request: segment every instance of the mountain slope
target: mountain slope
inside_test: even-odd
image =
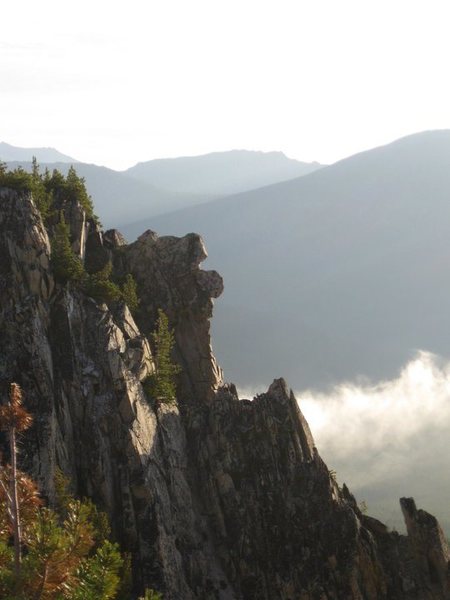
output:
[[[123,222],[132,221],[173,210],[182,207],[211,199],[211,196],[204,197],[197,195],[182,194],[158,189],[151,185],[132,178],[121,172],[91,164],[81,163],[76,163],[77,174],[85,178],[87,188],[94,201],[97,213],[105,227],[109,228],[114,227]],[[66,175],[71,163],[45,163],[39,163],[42,170],[47,168],[51,171],[55,168]],[[31,170],[31,163],[23,161],[10,162],[8,166],[13,169],[20,165],[27,170]]]
[[[209,201],[215,199],[233,190],[242,191],[249,188],[297,176],[320,167],[317,163],[309,165],[288,159],[280,153],[263,153],[239,151],[178,159],[159,160],[142,163],[127,171],[121,172],[91,164],[76,162],[77,173],[85,178],[87,187],[94,200],[98,215],[106,227],[116,227],[122,223],[129,223]],[[56,162],[44,160],[38,157],[46,155],[34,152],[25,158],[20,157],[15,159],[4,158],[11,168],[21,165],[26,169],[31,170],[31,156],[35,153],[42,168],[57,168],[65,174],[73,161],[60,159]]]
[[[241,150],[234,150],[226,152],[216,152],[200,156],[186,157],[170,159],[160,159],[139,163],[126,171],[128,175],[166,190],[177,192],[201,194],[226,195],[241,192],[301,176],[321,168],[320,163],[306,163],[287,158],[282,152],[260,152]]]
[[[4,142],[0,142],[0,160],[5,162],[18,161],[24,161],[31,162],[34,155],[37,158],[38,162],[47,162],[51,163],[55,162],[70,163],[77,163],[77,160],[60,152],[53,148],[26,148],[14,146]]]
[[[141,300],[134,319],[125,304],[97,302],[76,282],[60,283],[52,269],[50,236],[29,193],[0,187],[0,336],[2,341],[0,389],[4,398],[12,380],[22,385],[26,407],[36,416],[31,427],[21,438],[20,466],[37,478],[44,496],[54,496],[55,474],[59,468],[70,480],[71,493],[92,499],[109,516],[114,539],[129,556],[132,588],[125,597],[135,599],[152,587],[171,600],[271,600],[292,598],[340,600],[440,600],[450,598],[449,550],[442,530],[434,516],[417,508],[412,497],[400,500],[409,536],[390,531],[379,521],[361,513],[347,486],[338,486],[334,475],[321,459],[308,426],[294,396],[282,379],[275,380],[267,391],[251,401],[238,399],[234,386],[221,386],[221,373],[212,354],[209,333],[212,299],[222,292],[220,274],[198,268],[206,255],[201,238],[196,233],[181,238],[146,235],[127,247],[116,231],[102,232],[93,219],[87,218],[76,197],[54,196],[54,214],[64,214],[74,236],[73,245],[86,260],[112,261],[117,275],[123,270],[135,276]],[[158,362],[149,343],[159,309],[165,310],[174,328],[174,354],[181,367],[176,400],[168,403],[164,397],[154,397],[145,384]],[[0,449],[4,454],[6,439],[0,438]]]
[[[274,364],[299,389],[309,386],[319,387],[360,375],[378,379],[395,374],[418,347],[450,356],[450,312],[450,200],[450,131],[438,131],[418,134],[344,160],[307,176],[152,219],[122,230],[130,239],[147,227],[163,233],[180,234],[192,230],[199,231],[205,239],[214,265],[224,275],[226,294],[217,307],[214,333],[217,353],[226,373],[243,386],[265,384]],[[231,343],[241,351],[231,353]]]

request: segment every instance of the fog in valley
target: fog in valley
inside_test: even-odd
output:
[[[326,392],[294,390],[298,403],[310,426],[320,454],[330,469],[336,471],[338,484],[347,484],[359,503],[366,502],[369,515],[377,517],[391,527],[403,530],[403,520],[398,501],[401,496],[414,496],[417,502],[438,517],[446,531],[450,532],[450,507],[448,501],[450,494],[450,456],[448,449],[450,422],[450,362],[428,352],[418,352],[416,357],[404,366],[396,378],[375,383],[361,381],[340,383]],[[241,398],[251,398],[264,391],[263,385],[239,390]]]
[[[224,278],[225,292],[216,302],[211,327],[213,348],[228,380],[237,384],[243,398],[265,390],[274,377],[284,377],[295,392],[301,408],[309,422],[319,450],[330,469],[336,470],[338,483],[347,483],[359,502],[366,502],[369,513],[402,530],[403,521],[398,503],[399,496],[414,496],[417,503],[436,515],[450,532],[448,436],[450,421],[450,130],[419,133],[327,166],[291,161],[280,153],[232,152],[172,160],[150,161],[123,172],[77,163],[77,170],[85,177],[101,219],[108,224],[123,222],[119,228],[131,242],[147,228],[164,235],[183,235],[194,230],[204,237],[209,256],[203,268],[216,268]],[[9,157],[22,155],[8,146]],[[251,181],[258,189],[244,191]],[[57,165],[67,171],[68,162]],[[139,221],[126,225],[139,214]],[[226,196],[232,189],[242,192]]]

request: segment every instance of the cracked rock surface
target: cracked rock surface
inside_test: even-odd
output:
[[[31,198],[3,188],[0,192],[0,388],[3,399],[9,383],[16,380],[24,389],[26,406],[34,416],[34,425],[23,439],[21,463],[36,479],[51,502],[55,469],[59,466],[72,480],[75,493],[91,497],[110,517],[114,535],[132,556],[136,597],[146,586],[160,590],[166,600],[212,599],[273,600],[436,600],[449,598],[449,553],[445,538],[435,518],[416,507],[412,499],[401,499],[408,532],[406,537],[390,531],[379,521],[361,513],[346,485],[340,488],[319,455],[311,433],[294,396],[282,379],[276,379],[267,391],[252,400],[240,400],[233,385],[225,383],[211,349],[209,327],[214,299],[222,293],[223,283],[218,273],[199,269],[207,251],[196,233],[179,238],[147,232],[129,246],[116,230],[104,233],[75,205],[63,206],[72,234],[72,246],[95,271],[111,259],[117,274],[133,273],[142,303],[133,317],[124,304],[111,310],[72,285],[56,285],[51,273],[49,237]],[[156,404],[147,397],[141,384],[155,369],[149,335],[154,328],[159,307],[165,311],[176,334],[175,356],[182,369],[178,384],[178,402],[173,405]]]

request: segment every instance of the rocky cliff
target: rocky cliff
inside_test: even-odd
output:
[[[126,306],[99,304],[75,286],[56,284],[51,270],[49,236],[30,195],[2,188],[0,192],[0,386],[3,398],[8,384],[16,380],[24,389],[27,407],[34,416],[34,425],[23,441],[22,460],[51,502],[55,469],[59,466],[72,480],[75,493],[88,496],[109,513],[115,536],[132,556],[136,594],[146,586],[160,590],[166,600],[212,599],[355,600],[429,600],[450,598],[448,548],[438,523],[432,516],[416,508],[412,499],[401,500],[409,535],[390,533],[382,523],[361,513],[347,487],[340,488],[319,455],[300,407],[282,379],[275,380],[267,392],[251,400],[240,400],[233,385],[225,385],[211,350],[209,330],[213,299],[222,293],[222,279],[213,271],[203,271],[198,267],[207,255],[200,236],[191,233],[183,238],[159,237],[150,230],[129,246],[116,231],[102,232],[74,201],[60,205],[71,228],[73,248],[94,271],[111,259],[116,274],[133,273],[142,300],[134,318]],[[158,308],[165,310],[176,333],[176,360],[181,366],[176,405],[154,403],[146,395],[142,383],[155,367],[148,335],[154,329]]]

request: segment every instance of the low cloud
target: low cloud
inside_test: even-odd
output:
[[[448,533],[450,533],[450,454],[449,450],[450,418],[450,362],[423,350],[404,367],[397,378],[373,384],[345,383],[336,386],[327,393],[295,391],[301,409],[309,423],[319,451],[329,468],[336,470],[339,483],[346,482],[359,501],[365,500],[371,514],[398,528],[403,527],[398,501],[399,496],[414,496],[418,505],[437,516]]]

